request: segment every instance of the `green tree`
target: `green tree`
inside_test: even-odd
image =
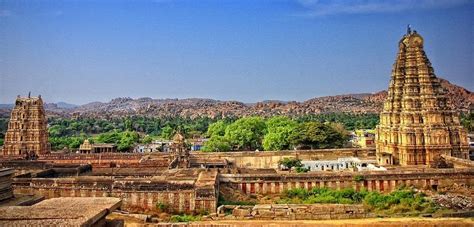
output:
[[[262,140],[264,135],[266,131],[266,125],[264,121],[261,117],[245,117],[238,120],[231,124],[226,128],[225,137],[228,139],[232,146],[234,146],[239,150],[245,149],[250,150],[261,149],[262,145]]]
[[[231,150],[231,146],[229,142],[224,136],[214,135],[209,140],[204,143],[204,145],[201,150],[203,151],[210,152],[218,152],[229,151]]]
[[[346,137],[337,131],[328,124],[325,124],[317,122],[307,122],[302,124],[301,124],[292,132],[290,136],[290,140],[295,147],[307,149],[308,148],[313,149],[336,148],[341,147],[345,144]]]
[[[295,158],[291,158],[285,157],[279,161],[279,165],[283,166],[288,169],[290,169],[294,167],[303,167],[303,165],[300,159]]]
[[[461,123],[464,128],[469,132],[474,132],[474,112],[471,112],[467,114],[462,114],[460,118]]]
[[[161,131],[161,137],[167,139],[171,139],[174,130],[173,129],[171,126],[167,125],[168,126],[163,127]]]
[[[120,138],[120,139],[117,145],[117,149],[120,151],[126,151],[130,150],[133,146],[133,145],[139,141],[139,135],[137,132],[131,131],[126,131],[124,132],[119,134]]]
[[[223,136],[225,135],[225,131],[228,125],[227,123],[222,120],[217,121],[209,125],[206,135],[209,137],[218,136]]]
[[[128,119],[125,119],[124,124],[125,129],[129,131],[132,131],[133,129],[133,124],[131,119],[130,118],[126,118]]]
[[[94,139],[99,143],[112,143],[117,145],[117,149],[120,151],[126,151],[130,150],[133,146],[133,145],[139,141],[139,135],[137,132],[133,131],[117,132],[119,131],[114,131],[106,133],[100,134]]]
[[[267,120],[266,123],[268,133],[264,136],[263,143],[264,150],[285,150],[290,149],[291,144],[289,140],[289,136],[296,128],[298,124],[294,121],[286,117],[280,116],[276,116],[278,117],[273,117]]]
[[[149,144],[153,141],[153,137],[149,135],[146,135],[142,140],[141,142],[145,144]]]

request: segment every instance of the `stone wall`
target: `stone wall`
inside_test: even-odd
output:
[[[324,187],[336,189],[349,188],[353,188],[357,190],[364,188],[370,191],[391,192],[401,185],[412,186],[419,188],[431,188],[436,190],[439,187],[448,187],[456,183],[465,185],[474,186],[474,169],[421,169],[410,171],[364,172],[326,173],[282,174],[220,174],[220,180],[221,184],[225,184],[230,187],[241,191],[246,194],[269,194],[280,193],[286,190],[297,188],[301,188],[310,189],[314,187]]]
[[[15,193],[24,194],[36,194],[44,196],[45,198],[68,197],[116,197],[122,199],[122,209],[127,210],[137,210],[144,211],[157,209],[157,204],[162,204],[166,206],[168,211],[190,213],[204,211],[213,212],[216,210],[217,200],[216,184],[217,174],[213,180],[214,184],[199,182],[199,177],[196,183],[193,180],[176,182],[150,179],[114,179],[110,177],[84,177],[86,176],[71,178],[14,178],[14,187]]]
[[[362,218],[369,217],[363,205],[329,204],[266,204],[264,205],[247,206],[229,205],[223,205],[218,208],[216,217],[209,216],[207,218],[215,220],[220,219],[267,220],[320,220],[339,219]],[[231,210],[232,214],[230,217],[225,215],[226,210]]]
[[[218,152],[212,153],[192,152],[190,156],[202,160],[213,160],[226,159],[232,166],[242,168],[278,168],[278,162],[284,158],[299,158],[303,160],[315,160],[336,159],[340,157],[358,157],[363,159],[370,158],[375,158],[375,149],[371,148],[343,148],[339,149],[329,149],[307,150],[272,151],[258,152],[253,151],[235,152]],[[150,154],[132,153],[110,153],[88,154],[73,154],[53,154],[41,155],[38,160],[51,163],[66,164],[90,164],[95,168],[101,168],[114,166],[119,167],[168,167],[169,161],[168,153],[154,153]]]
[[[165,154],[161,155],[157,155],[158,158],[151,160],[146,159],[144,154],[132,153],[109,153],[87,154],[77,154],[74,153],[70,154],[52,154],[42,155],[37,159],[44,162],[60,164],[91,164],[95,168],[122,167],[167,167],[169,162],[168,158]]]
[[[1,168],[0,171],[0,201],[9,199],[13,197],[12,181],[12,177],[14,173],[14,171],[13,169],[5,168]]]
[[[367,158],[375,157],[375,149],[371,148],[343,148],[339,149],[329,149],[307,150],[272,151],[256,152],[252,151],[246,152],[226,152],[204,153],[192,153],[192,155],[198,156],[203,159],[207,158],[210,159],[225,159],[231,163],[233,167],[246,168],[278,168],[278,162],[285,158],[298,158],[304,160],[319,160],[336,159],[340,157],[359,157],[364,159]]]
[[[474,168],[474,161],[472,161],[468,159],[463,159],[450,156],[445,155],[441,155],[446,161],[447,162],[453,164],[453,167],[456,168]]]

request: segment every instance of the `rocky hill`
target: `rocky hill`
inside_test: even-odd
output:
[[[251,115],[268,116],[277,115],[298,116],[310,114],[337,112],[366,113],[377,113],[381,111],[383,102],[387,95],[386,90],[374,93],[367,93],[343,95],[320,97],[301,102],[292,101],[288,102],[271,100],[251,104],[235,101],[222,101],[210,99],[188,98],[190,99],[163,99],[141,98],[136,99],[128,98],[116,98],[107,103],[95,102],[76,107],[69,105],[47,104],[45,106],[49,116],[80,117],[109,118],[138,115],[145,116],[151,116],[168,117],[176,116],[189,117],[193,118],[203,116],[207,116],[212,118],[226,116],[247,116]],[[466,89],[448,82],[447,80],[441,79],[441,84],[446,91],[450,101],[450,105],[461,112],[467,112],[474,109],[474,94],[470,91]],[[0,116],[9,116],[9,107],[4,105],[4,108],[0,107]]]

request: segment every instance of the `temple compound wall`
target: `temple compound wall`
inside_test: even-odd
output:
[[[103,168],[116,167],[120,168],[143,167],[143,168],[150,167],[168,167],[169,159],[166,154],[157,155],[157,157],[153,159],[147,159],[147,156],[142,154],[136,153],[108,153],[86,154],[78,154],[74,153],[66,154],[54,153],[49,154],[38,156],[38,160],[43,162],[59,164],[89,164],[96,168]]]
[[[13,196],[12,177],[14,173],[14,170],[10,168],[0,168],[0,201],[6,200],[12,198]]]
[[[353,188],[357,190],[365,189],[369,191],[390,192],[403,185],[408,186],[413,186],[417,188],[427,188],[436,190],[443,187],[448,187],[456,183],[464,185],[474,186],[474,169],[470,168],[462,169],[422,169],[411,171],[363,172],[322,173],[290,174],[221,174],[219,179],[222,185],[225,185],[240,191],[246,194],[278,194],[290,189],[301,188],[310,189],[316,187],[321,188],[325,187],[334,189]]]
[[[225,152],[203,153],[195,153],[195,156],[204,159],[214,159],[225,158],[233,167],[244,168],[252,168],[256,169],[263,168],[279,168],[279,161],[285,158],[297,158],[303,160],[327,160],[336,159],[342,157],[359,157],[363,159],[370,158],[375,158],[375,148],[341,148],[339,149],[329,149],[307,150],[270,151],[260,152],[250,151],[252,152]]]
[[[62,178],[14,178],[14,194],[34,194],[41,195],[48,199],[62,197],[116,197],[122,200],[122,210],[138,211],[157,210],[160,204],[166,207],[166,211],[173,212],[190,213],[203,211],[214,212],[217,207],[217,173],[211,171],[207,172],[201,172],[196,181],[192,180],[187,180],[173,181],[154,179],[113,179],[110,177],[90,177],[86,176]]]
[[[454,168],[469,168],[474,169],[474,161],[469,160],[465,159],[458,158],[450,156],[442,155],[442,159],[443,157],[445,159],[447,163],[451,163],[452,164]]]
[[[217,214],[225,214],[231,211],[233,217],[238,220],[320,220],[343,219],[364,218],[373,216],[361,205],[347,204],[264,204],[260,205],[251,206],[231,205],[223,205],[218,207]],[[224,221],[227,217],[223,217]]]
[[[191,152],[190,157],[191,161],[197,159],[203,162],[222,159],[226,159],[232,167],[245,168],[278,168],[279,161],[285,158],[298,158],[302,160],[319,160],[336,159],[340,157],[358,157],[363,159],[370,158],[375,158],[375,148],[341,148],[339,149],[329,149],[307,150],[272,151],[258,152],[253,151],[243,152],[217,152],[213,153]],[[38,160],[44,162],[60,164],[89,164],[96,168],[107,168],[112,166],[119,167],[168,167],[170,159],[167,153],[142,154],[140,153],[111,153],[89,154],[52,154],[39,155]]]
[[[261,174],[257,172],[250,174],[223,174],[213,170],[201,171],[195,175],[185,171],[179,172],[172,177],[164,178],[160,176],[127,177],[103,176],[87,176],[56,178],[48,178],[47,174],[41,174],[31,177],[26,174],[15,178],[13,184],[15,193],[22,194],[38,194],[46,198],[65,197],[117,197],[123,200],[123,209],[133,211],[144,211],[158,209],[157,204],[164,204],[171,212],[198,213],[205,211],[211,213],[216,212],[219,188],[224,186],[249,195],[279,194],[287,190],[298,188],[304,188],[309,190],[316,187],[337,189],[350,188],[357,190],[379,191],[384,193],[388,193],[401,186],[413,186],[420,189],[445,190],[455,184],[474,187],[474,168],[446,169],[426,169],[420,168],[413,169],[381,171],[309,173],[269,173]]]

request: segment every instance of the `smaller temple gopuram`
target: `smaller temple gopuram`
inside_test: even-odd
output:
[[[189,151],[186,146],[185,137],[180,133],[176,133],[173,138],[173,142],[171,146],[170,155],[170,162],[169,167],[170,169],[179,168],[190,168],[190,155]]]
[[[445,91],[440,84],[440,80],[435,76],[433,68],[423,49],[424,40],[416,31],[412,31],[409,27],[406,35],[403,36],[399,43],[399,51],[393,68],[388,90],[388,95],[384,103],[380,118],[380,122],[376,130],[376,151],[378,163],[382,165],[425,165],[433,167],[441,155],[452,156],[467,159],[469,150],[467,132],[460,124],[459,113],[449,107]]]
[[[45,115],[45,113],[41,96],[35,97],[27,96],[29,97],[22,97],[18,96],[15,103],[15,107],[13,108],[5,137],[2,153],[4,156],[11,157],[19,157],[29,159],[36,157],[41,154],[46,154],[50,152],[50,145],[48,141],[47,121]]]

